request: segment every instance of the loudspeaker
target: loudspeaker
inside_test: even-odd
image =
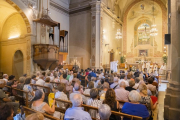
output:
[[[171,34],[165,34],[165,44],[167,45],[171,44]]]

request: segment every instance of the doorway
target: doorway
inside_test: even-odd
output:
[[[23,53],[19,50],[17,50],[14,55],[13,60],[13,67],[12,72],[14,76],[15,74],[15,76],[18,81],[19,77],[20,77],[24,74],[23,71]]]

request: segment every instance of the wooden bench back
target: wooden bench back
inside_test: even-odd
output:
[[[28,108],[29,101],[28,103],[28,92],[26,91],[15,88],[13,88],[9,86],[6,85],[4,86],[10,89],[11,92],[12,90],[12,89],[16,91],[23,92],[23,95],[25,93],[26,94],[26,98],[24,98],[24,97],[17,94],[18,95],[14,95],[19,98],[25,99],[25,103]]]
[[[34,86],[44,88],[42,89],[47,89],[49,91],[46,93],[44,93],[48,96],[50,93],[50,87],[40,85],[36,84],[29,84],[33,87]]]
[[[26,113],[30,113],[28,112],[33,113],[38,113],[38,111],[32,109],[24,106],[22,106],[22,108]],[[53,120],[61,120],[50,115],[43,113],[42,113],[46,119],[47,118]]]
[[[131,120],[135,119],[133,120],[142,120],[142,117],[136,116],[131,115],[119,112],[111,111],[111,115],[112,114],[119,116],[122,116],[128,118],[130,118]],[[83,104],[82,107],[84,107],[84,110],[88,112],[90,109],[97,110],[98,112],[98,108],[97,107],[93,107],[88,105]],[[58,99],[54,99],[57,101],[69,104],[72,104],[71,101],[69,101]],[[65,113],[65,108],[64,110],[61,108],[57,108],[55,109],[60,110]],[[91,118],[94,119],[96,118]]]

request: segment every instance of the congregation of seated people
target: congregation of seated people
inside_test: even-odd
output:
[[[153,111],[155,110],[158,103],[157,101],[158,91],[158,80],[155,76],[144,73],[137,71],[135,73],[131,71],[120,71],[120,73],[115,73],[107,71],[91,69],[82,70],[79,72],[74,69],[70,70],[66,69],[67,70],[57,68],[52,71],[42,72],[38,72],[30,77],[25,74],[18,79],[13,75],[8,76],[7,74],[3,74],[3,79],[0,79],[0,120],[12,120],[15,115],[20,111],[21,106],[25,106],[28,101],[28,107],[41,113],[30,114],[25,118],[28,120],[33,120],[33,118],[39,120],[45,119],[44,113],[53,116],[57,118],[68,120],[90,120],[95,117],[98,120],[121,120],[121,118],[124,120],[130,120],[130,118],[123,117],[111,113],[112,111],[125,114],[142,117],[142,120],[153,120]],[[49,105],[48,94],[54,93],[54,98],[53,102],[51,106]],[[83,105],[91,106],[97,108],[97,110],[89,109],[91,110],[86,111],[83,109]],[[57,107],[64,109],[66,113],[62,113],[55,110],[56,106]],[[73,105],[69,105],[61,101],[57,101],[57,99],[71,102]],[[18,98],[20,95],[24,100]]]

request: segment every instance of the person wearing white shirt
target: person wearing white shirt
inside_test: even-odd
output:
[[[160,69],[159,72],[159,74],[165,74],[166,66],[164,63],[163,64]]]
[[[99,80],[100,77],[96,77],[96,80],[94,82],[94,88],[97,88],[99,81],[100,83],[100,78]]]
[[[41,74],[39,78],[36,82],[36,84],[39,85],[44,86],[45,82],[44,80],[44,76],[42,75]],[[37,87],[39,89],[43,89],[41,87]]]
[[[71,76],[70,74],[69,82],[72,82],[73,78],[74,78],[73,73],[73,71],[71,71]]]
[[[63,92],[65,89],[65,85],[64,84],[60,84],[57,88],[58,90],[55,94],[55,98],[58,99],[60,99],[68,101],[68,99],[67,95]],[[65,104],[61,102],[57,102],[57,106],[60,107],[65,108]]]
[[[8,75],[7,74],[3,74],[3,79],[7,84],[8,80]]]
[[[90,91],[93,87],[94,89],[94,82],[90,81],[88,85],[88,89],[85,89],[84,94],[90,95]]]
[[[9,78],[8,74],[3,74],[3,80],[5,81],[5,85],[8,81],[8,76]],[[4,87],[3,90],[6,91],[9,89],[6,87]]]
[[[130,85],[129,84],[127,80],[125,80],[125,74],[121,74],[121,76],[119,82],[118,81],[119,85],[123,80],[125,83],[126,87]]]

